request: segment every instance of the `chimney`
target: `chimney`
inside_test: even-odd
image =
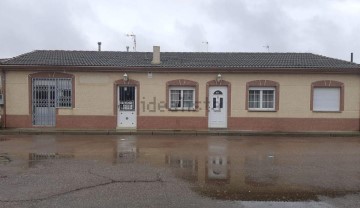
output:
[[[98,51],[101,51],[101,42],[98,42]]]
[[[353,51],[351,54],[351,58],[350,62],[353,63]]]
[[[161,64],[160,57],[160,46],[153,46],[153,59],[151,63],[152,64],[154,65]]]
[[[126,52],[129,52],[129,46],[126,46]]]

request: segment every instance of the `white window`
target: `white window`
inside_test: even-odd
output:
[[[313,95],[313,110],[316,111],[340,111],[340,88],[314,88]]]
[[[251,110],[257,110],[270,111],[275,110],[275,87],[251,87],[250,86],[248,96],[249,94],[248,101],[248,109]]]
[[[195,107],[195,88],[193,87],[171,87],[169,90],[169,108],[172,109],[178,109],[182,110],[185,109],[187,110],[196,108]]]

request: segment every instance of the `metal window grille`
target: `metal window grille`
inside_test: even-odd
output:
[[[120,100],[119,99],[120,105],[119,107],[121,111],[134,111],[135,109],[135,87],[128,86],[130,87],[120,87],[119,90],[119,94]]]
[[[33,125],[50,126],[54,126],[56,118],[55,117],[55,108],[72,108],[72,79],[68,78],[32,78],[32,96],[33,118]]]
[[[33,78],[33,102],[36,106],[41,107],[72,107],[72,80],[68,78]]]

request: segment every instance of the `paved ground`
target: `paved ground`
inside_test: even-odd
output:
[[[358,194],[335,198],[322,197],[320,202],[311,201],[301,202],[254,202],[226,201],[216,200],[201,196],[191,191],[191,186],[184,182],[173,177],[171,173],[165,169],[153,168],[147,165],[129,164],[118,166],[105,165],[103,162],[95,161],[88,161],[66,160],[60,160],[40,163],[30,170],[23,172],[15,168],[2,168],[2,173],[13,173],[0,180],[0,207],[330,207],[358,207],[360,202]]]
[[[67,136],[9,136],[0,138],[0,207],[255,207],[360,207],[360,138],[255,138],[199,137],[137,136]]]

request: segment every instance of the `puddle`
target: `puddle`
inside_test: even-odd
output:
[[[5,137],[0,137],[0,142],[2,142],[10,140],[9,138]]]
[[[217,199],[228,200],[257,201],[299,201],[318,200],[318,196],[324,196],[335,197],[353,193],[360,193],[360,145],[359,138],[300,138],[242,137],[178,136],[67,136],[24,135],[8,139],[6,143],[0,143],[0,151],[7,150],[6,154],[0,152],[0,164],[5,165],[10,164],[10,160],[19,161],[27,161],[29,168],[36,167],[35,164],[44,161],[62,159],[93,160],[102,161],[114,165],[119,165],[127,163],[144,163],[161,168],[170,168],[176,177],[186,181],[191,185],[193,191],[203,196]]]

